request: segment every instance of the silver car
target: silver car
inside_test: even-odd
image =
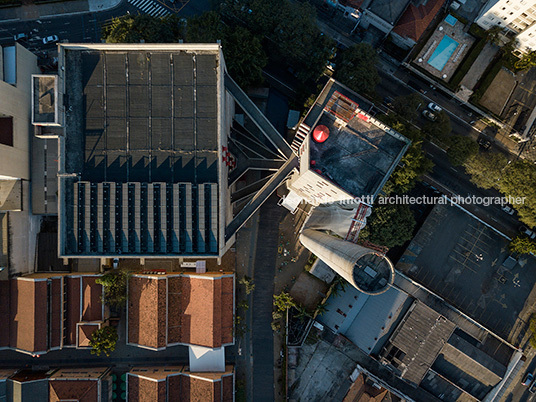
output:
[[[42,39],[43,44],[45,44],[54,43],[59,41],[59,39],[57,35],[51,35]]]

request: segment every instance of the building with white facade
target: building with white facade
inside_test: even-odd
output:
[[[495,26],[503,27],[517,34],[518,46],[519,51],[526,52],[536,49],[536,0],[489,0],[480,13],[479,17],[474,21],[481,27],[487,30]]]

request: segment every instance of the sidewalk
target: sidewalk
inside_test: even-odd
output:
[[[109,10],[118,6],[124,0],[74,0],[70,1],[42,4],[24,4],[18,7],[0,8],[0,22],[12,22],[17,20],[21,21],[28,20],[34,20],[42,18],[58,17],[68,15]]]

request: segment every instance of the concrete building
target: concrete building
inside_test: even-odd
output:
[[[30,180],[30,144],[32,135],[31,112],[32,74],[39,73],[36,56],[19,44],[2,46],[0,54],[0,64],[2,68],[0,72],[0,161],[0,180]]]
[[[536,1],[532,0],[489,0],[484,7],[475,21],[478,25],[487,30],[495,26],[507,29],[517,34],[518,46],[519,51],[525,53],[536,49]]]
[[[59,44],[59,70],[57,99],[62,131],[59,135],[59,254],[63,257],[93,258],[98,257],[144,258],[159,257],[169,258],[186,257],[221,258],[233,243],[236,232],[290,173],[296,162],[290,147],[245,94],[226,73],[225,62],[219,44],[137,44]],[[234,133],[235,100],[260,130],[278,157],[257,158],[258,166],[243,157]],[[256,196],[242,209],[236,207],[236,197],[232,197],[236,182],[248,168],[277,170],[282,167],[281,172],[254,192]]]
[[[32,139],[31,110],[31,75],[39,72],[37,65],[37,57],[18,43],[0,46],[0,268],[5,269],[5,274],[18,272],[26,274],[33,265],[33,256],[35,252],[35,239],[29,239],[28,235],[35,235],[35,226],[31,225],[30,176],[31,143]],[[14,240],[21,239],[20,243]],[[12,247],[7,248],[10,242]]]
[[[359,95],[332,79],[326,85],[299,126],[291,147],[299,155],[299,168],[294,171],[287,185],[289,192],[279,203],[294,213],[300,204],[309,204],[313,209],[301,230],[300,242],[359,290],[372,294],[383,293],[392,282],[394,271],[390,262],[382,254],[386,251],[380,247],[357,246],[358,236],[371,212],[371,206],[409,146],[411,142],[396,131],[377,120],[355,102]],[[345,241],[324,233],[326,231],[334,233]]]

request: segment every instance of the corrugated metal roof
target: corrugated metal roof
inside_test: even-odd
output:
[[[449,321],[444,317],[421,302],[416,301],[395,333],[390,339],[390,343],[402,351],[405,355],[399,359],[403,364],[398,368],[402,370],[402,378],[415,384],[419,384],[428,370],[430,368],[443,346],[448,340],[455,328],[455,324]]]

